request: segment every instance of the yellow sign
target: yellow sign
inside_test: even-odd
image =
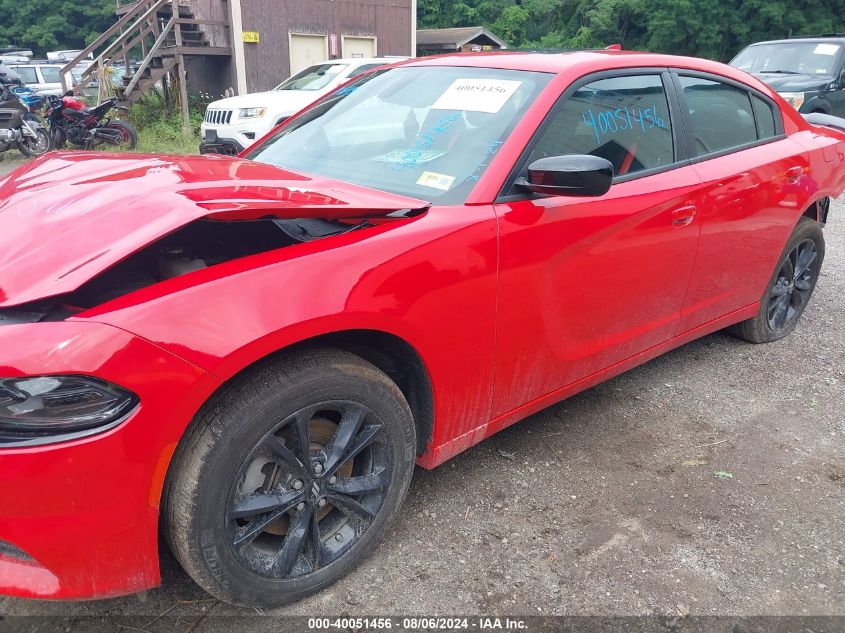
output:
[[[248,43],[260,43],[260,36],[259,32],[251,31],[243,31],[242,35],[243,37],[243,42]]]

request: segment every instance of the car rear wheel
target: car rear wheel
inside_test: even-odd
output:
[[[802,217],[795,228],[779,261],[761,302],[758,314],[753,318],[733,326],[730,331],[740,338],[753,343],[763,343],[778,340],[786,336],[794,330],[800,317],[810,300],[818,278],[824,257],[825,247],[822,231],[817,222],[807,217]]]
[[[162,514],[171,547],[186,571],[209,593],[235,605],[276,606],[292,602],[327,587],[355,567],[373,547],[400,506],[410,482],[415,458],[415,434],[410,409],[400,390],[383,372],[355,355],[335,350],[317,350],[256,368],[229,386],[198,415],[176,452],[168,479]]]

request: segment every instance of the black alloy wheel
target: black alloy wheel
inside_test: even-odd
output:
[[[410,408],[400,389],[381,370],[354,354],[335,349],[323,348],[282,355],[251,368],[222,388],[197,415],[180,442],[169,469],[162,502],[162,523],[174,554],[191,577],[210,594],[233,604],[269,607],[290,603],[327,587],[355,568],[371,551],[399,509],[410,483],[416,457],[416,432]]]
[[[803,308],[808,302],[812,292],[816,275],[814,267],[818,259],[818,255],[815,244],[812,239],[805,239],[794,247],[783,261],[774,284],[770,290],[767,311],[767,322],[772,331],[776,333],[786,330],[795,324]]]
[[[730,331],[735,335],[749,342],[758,343],[772,342],[785,337],[794,330],[814,291],[823,263],[825,245],[821,225],[810,217],[801,216],[790,236],[761,299],[757,315],[731,327]]]
[[[263,438],[240,468],[230,492],[228,509],[229,541],[240,562],[253,573],[271,578],[291,578],[312,573],[336,560],[354,544],[371,525],[382,504],[394,467],[390,451],[384,446],[383,425],[371,410],[357,402],[342,400],[316,403],[291,415]]]

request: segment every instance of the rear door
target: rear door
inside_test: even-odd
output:
[[[693,168],[703,182],[700,201],[701,236],[688,294],[678,328],[679,334],[752,305],[760,300],[776,262],[808,195],[809,165],[804,148],[784,135],[780,110],[767,96],[737,82],[709,74],[679,71],[674,76],[678,92],[683,104]]]
[[[532,196],[513,185],[495,206],[500,226],[500,291],[498,313],[494,416],[500,416],[668,340],[675,330],[692,270],[698,238],[696,198],[701,181],[686,159],[672,78],[661,69],[630,69],[581,80],[566,92],[539,129],[511,179],[524,175],[527,165],[541,157],[566,154],[593,154],[609,159],[617,174],[608,193],[600,197]]]

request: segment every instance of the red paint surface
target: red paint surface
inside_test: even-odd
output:
[[[557,73],[506,141],[462,207],[434,207],[416,217],[380,223],[372,228],[228,262],[141,289],[62,322],[0,327],[0,377],[79,372],[115,382],[139,394],[142,405],[127,422],[101,435],[57,445],[0,450],[0,538],[27,552],[35,564],[0,557],[0,592],[60,599],[102,597],[146,589],[158,583],[157,506],[168,460],[191,418],[220,384],[257,360],[294,343],[329,333],[360,329],[390,333],[409,343],[423,359],[434,389],[434,433],[419,463],[430,468],[522,417],[699,336],[754,315],[775,261],[798,218],[819,198],[838,195],[845,186],[845,135],[810,126],[763,84],[737,70],[707,61],[612,51],[563,55],[476,55],[419,60],[409,63],[492,66]],[[73,153],[36,160],[0,182],[0,305],[8,306],[67,291],[161,235],[199,217],[307,216],[344,217],[426,206],[424,202],[224,157],[188,158]],[[606,195],[592,200],[560,197],[495,203],[514,161],[562,91],[577,78],[599,70],[639,66],[701,69],[736,79],[773,96],[783,109],[787,138],[763,146],[614,185]]]

